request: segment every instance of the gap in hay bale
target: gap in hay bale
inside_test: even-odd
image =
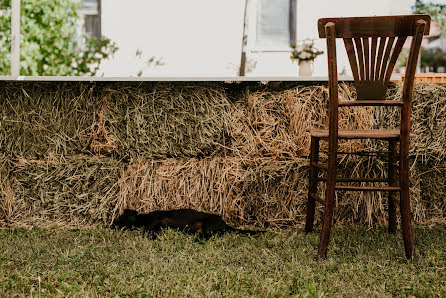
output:
[[[52,226],[75,227],[89,226],[96,223],[108,223],[117,200],[118,182],[124,167],[121,163],[112,159],[77,155],[66,157],[62,159],[42,160],[31,160],[19,159],[14,162],[14,168],[11,175],[14,183],[15,200],[12,226],[35,226],[47,227]]]
[[[155,158],[211,155],[226,147],[229,141],[227,136],[228,126],[233,109],[225,93],[224,89],[220,84],[210,83],[159,82],[149,83],[126,84],[113,92],[105,119],[109,124],[110,130],[116,140],[117,148],[115,154],[122,158],[135,158],[139,156]]]
[[[297,225],[296,219],[303,214],[302,209],[305,204],[307,182],[299,183],[305,180],[307,170],[304,164],[305,160],[298,159],[294,161],[280,161],[269,159],[244,159],[236,157],[207,157],[202,159],[186,158],[160,160],[142,159],[133,160],[121,180],[119,198],[116,210],[118,215],[126,208],[134,209],[144,213],[156,210],[162,210],[184,208],[191,208],[221,215],[228,223],[237,225],[244,224],[250,224],[264,226],[270,226]]]
[[[90,130],[91,130],[90,150],[96,155],[105,155],[109,156],[117,150],[116,140],[115,136],[111,133],[110,129],[110,125],[106,118],[110,105],[111,98],[116,91],[119,87],[119,83],[112,83],[103,87],[101,94],[100,102],[95,113],[94,121],[91,126]]]
[[[93,121],[94,113],[98,105],[95,92],[95,84],[75,82],[1,82],[0,107],[2,114],[0,121],[0,152],[11,157],[21,157],[31,159],[45,158],[49,155],[61,156],[82,153],[88,153],[88,146],[90,135],[89,129]]]

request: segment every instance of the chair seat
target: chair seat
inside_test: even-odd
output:
[[[343,139],[368,139],[366,138],[375,139],[400,139],[400,129],[386,130],[344,130],[338,129],[338,138]],[[329,134],[327,129],[315,129],[310,131],[312,137],[321,138],[328,138]],[[411,138],[414,134],[410,134]]]

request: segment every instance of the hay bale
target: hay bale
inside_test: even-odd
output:
[[[242,101],[238,102],[236,110],[233,114],[233,119],[231,127],[231,150],[238,156],[254,158],[262,156],[284,159],[307,156],[309,152],[310,140],[309,130],[315,128],[328,128],[328,88],[324,85],[317,86],[299,87],[280,91],[268,92],[256,92],[247,96],[247,102]],[[372,125],[371,108],[352,108],[340,108],[340,128],[367,129]],[[362,140],[354,140],[349,142],[340,142],[340,150],[351,151],[364,149],[366,142]],[[351,100],[356,96],[353,87],[348,84],[340,84],[339,100]]]
[[[259,224],[262,226],[279,227],[290,226],[299,226],[303,224],[305,220],[306,206],[308,191],[308,164],[306,159],[297,158],[292,160],[280,160],[269,158],[259,158],[244,161],[246,169],[250,174],[240,185],[241,193],[236,195],[240,196],[239,202],[241,219],[241,223],[246,224]]]
[[[34,225],[46,227],[50,226],[81,227],[101,222],[106,223],[110,222],[111,213],[116,202],[118,189],[118,182],[123,168],[122,164],[113,159],[92,157],[77,155],[58,160],[30,160],[20,159],[16,161],[11,175],[13,179],[15,196],[12,222],[13,226],[25,226]]]
[[[113,83],[105,87],[102,91],[100,102],[95,114],[94,120],[90,128],[91,132],[91,136],[90,147],[91,151],[96,155],[110,155],[117,150],[116,138],[110,131],[107,125],[106,117],[110,103],[111,98],[117,87],[117,83]]]
[[[100,222],[109,224],[126,206],[144,212],[155,210],[187,207],[222,215],[226,221],[234,225],[245,224],[278,227],[303,225],[306,211],[308,159],[309,129],[327,127],[328,91],[326,86],[286,86],[251,92],[242,86],[232,93],[232,98],[239,98],[235,104],[230,103],[226,92],[221,85],[213,83],[164,83],[114,84],[102,89],[88,83],[2,83],[3,92],[0,96],[0,107],[4,113],[0,119],[0,226],[55,225],[78,227]],[[446,88],[438,85],[415,84],[412,129],[417,136],[411,143],[412,166],[411,173],[411,202],[415,223],[444,222],[446,207],[444,199],[446,170],[445,162],[446,130],[444,123]],[[387,224],[387,193],[338,192],[336,200],[335,222],[340,223],[358,222],[370,224]],[[341,108],[340,126],[346,128],[395,127],[399,122],[399,109],[361,108]],[[343,161],[339,176],[350,177],[387,177],[387,162],[366,157],[346,157]],[[384,149],[385,142],[356,140],[341,144],[341,150],[347,151]],[[341,84],[340,99],[350,100],[356,97],[352,84]],[[401,94],[401,84],[390,87],[389,99],[398,99]],[[321,219],[322,206],[317,203],[316,221]],[[131,158],[128,167],[115,158]],[[88,156],[91,152],[112,158]],[[247,96],[239,95],[246,90]]]
[[[304,185],[299,182],[301,178],[305,181],[306,170],[303,166],[304,161],[299,159],[294,161],[280,161],[269,159],[248,160],[235,157],[207,157],[202,159],[186,158],[159,160],[136,159],[130,164],[121,181],[120,188],[119,201],[116,208],[118,214],[125,208],[130,208],[145,212],[178,208],[192,208],[221,215],[225,220],[232,224],[249,224],[278,226],[285,224],[292,225],[296,224],[296,217],[301,214],[302,200],[306,194]]]
[[[125,207],[144,212],[182,208],[192,208],[221,215],[229,223],[237,225],[253,225],[277,227],[292,226],[302,226],[305,220],[308,185],[308,159],[285,160],[270,158],[208,157],[203,159],[187,158],[159,160],[145,159],[134,160],[129,166],[121,179],[119,198],[115,213],[120,214]],[[375,193],[337,192],[336,200],[335,223],[348,223],[387,224],[387,193],[379,192]],[[346,160],[340,169],[339,177],[387,177],[387,163],[377,162],[367,157],[363,157],[359,160]],[[425,202],[421,200],[421,191],[418,176],[415,171],[411,181],[412,210],[416,222],[424,222],[427,217]],[[317,204],[316,222],[320,221],[323,208],[322,204]],[[319,195],[324,198],[323,187],[319,187]]]
[[[94,84],[78,82],[67,82],[54,84],[50,82],[1,82],[0,109],[3,113],[0,117],[0,152],[11,157],[21,157],[31,159],[43,159],[47,156],[69,155],[89,151],[90,128],[94,117],[94,111],[98,108],[94,93]]]
[[[10,223],[13,215],[14,193],[13,185],[11,179],[10,175],[11,169],[11,162],[7,157],[0,153],[0,226],[2,226]]]
[[[421,192],[424,209],[424,216],[422,219],[423,223],[437,223],[444,224],[446,220],[446,164],[444,161],[438,164],[436,161],[425,163],[418,163],[417,165],[419,176]]]
[[[212,155],[217,150],[224,147],[228,142],[226,134],[232,108],[222,87],[214,83],[195,84],[191,83],[157,82],[159,83],[143,83],[126,85],[116,89],[112,96],[105,119],[112,135],[116,138],[117,149],[116,154],[121,157],[136,157],[140,156],[152,158]]]
[[[388,192],[351,192],[336,191],[335,212],[334,220],[343,224],[350,223],[360,223],[369,225],[378,224],[386,225],[388,221]],[[375,157],[346,158],[340,166],[338,173],[338,177],[361,178],[376,178],[380,177],[384,178],[388,178],[388,160]],[[410,194],[413,218],[415,222],[422,223],[426,218],[425,210],[426,208],[421,196],[420,181],[419,175],[416,167],[412,163],[410,175]],[[347,185],[365,186],[373,184],[367,183],[347,183]],[[372,183],[376,186],[386,186],[388,183]],[[321,192],[321,198],[326,197]],[[399,219],[399,212],[397,216]]]
[[[414,158],[423,162],[433,161],[438,162],[442,160],[446,157],[446,86],[440,84],[418,83],[414,85],[411,124],[411,132],[415,134],[410,143],[410,153]],[[392,109],[384,108],[376,108],[374,111],[374,120],[375,118],[374,128],[382,127],[389,128],[394,128],[399,127],[400,119],[400,110],[396,108]],[[392,84],[389,93],[388,99],[397,100],[401,100],[403,84]]]

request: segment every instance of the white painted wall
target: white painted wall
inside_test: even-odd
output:
[[[119,48],[113,60],[104,62],[100,70],[107,76],[136,76],[139,70],[143,70],[143,76],[158,75],[183,76],[233,76],[236,72],[235,68],[239,65],[241,47],[244,3],[240,0],[126,0],[104,0],[102,6],[102,21],[103,35],[113,40]],[[163,66],[149,68],[144,63],[151,56],[162,57]],[[137,48],[142,51],[141,58],[136,57]]]
[[[244,0],[238,0],[109,0],[103,0],[102,9],[102,25],[103,35],[112,39],[120,49],[112,59],[101,64],[101,72],[106,76],[136,76],[140,70],[144,76],[236,76],[240,60],[241,43],[243,26]],[[408,14],[414,0],[376,0],[372,1],[362,0],[297,0],[297,39],[317,38],[317,19],[324,17],[336,17]],[[247,76],[297,76],[297,65],[291,62],[289,53],[281,53],[248,53],[248,59],[257,61],[255,69]],[[324,53],[315,60],[314,75],[327,75],[326,56]],[[339,73],[344,69],[350,70],[342,42],[338,41]],[[152,56],[162,58],[163,66],[150,67],[144,62]],[[325,40],[318,40],[315,45],[325,50]],[[139,57],[135,56],[138,48],[143,54]]]

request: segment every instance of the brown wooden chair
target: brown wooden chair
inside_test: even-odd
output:
[[[326,38],[328,58],[329,86],[329,130],[311,130],[311,144],[308,199],[305,231],[310,233],[313,229],[316,200],[324,204],[323,219],[317,258],[325,259],[332,222],[335,194],[336,190],[351,191],[384,191],[389,192],[388,210],[389,214],[389,233],[396,233],[396,205],[399,200],[402,223],[402,230],[406,256],[409,260],[415,258],[409,199],[408,162],[411,105],[414,77],[422,39],[429,31],[431,18],[427,15],[405,15],[397,16],[338,18],[323,18],[318,21],[319,37]],[[388,178],[337,178],[337,155],[343,153],[338,151],[338,139],[369,139],[388,140],[389,173]],[[343,130],[338,128],[338,109],[347,106],[388,106],[401,108],[400,130]],[[336,38],[343,38],[353,75],[358,99],[354,101],[338,101],[338,87],[336,45]],[[386,91],[395,63],[408,36],[412,36],[410,50],[403,84],[402,101],[386,100]],[[328,141],[328,161],[325,165],[318,162],[320,140]],[[389,186],[374,186],[340,185],[336,182],[387,182]],[[317,185],[319,181],[326,181],[325,200],[317,196]],[[319,177],[318,172],[322,169],[327,171],[326,177]],[[400,192],[400,200],[391,194]],[[399,141],[399,157],[396,149]]]

